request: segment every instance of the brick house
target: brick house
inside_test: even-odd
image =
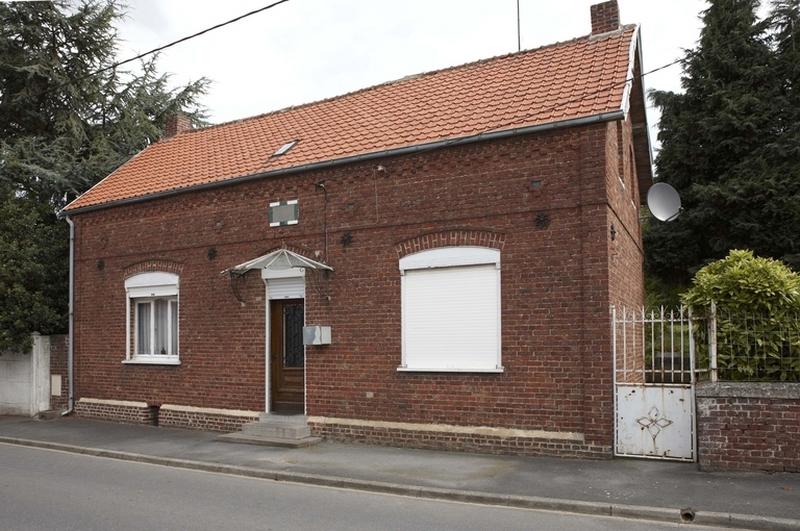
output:
[[[592,34],[569,41],[410,77],[329,99],[194,131],[181,117],[171,120],[166,134],[69,205],[64,212],[74,229],[74,388],[69,396],[78,415],[230,432],[268,412],[304,413],[313,432],[324,437],[387,444],[529,454],[612,456],[613,402],[609,304],[643,304],[642,241],[639,220],[640,193],[651,179],[651,159],[640,74],[641,58],[638,26],[620,26],[616,0],[591,7]],[[317,344],[303,336],[303,326],[319,325]]]

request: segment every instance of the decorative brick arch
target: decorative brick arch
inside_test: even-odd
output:
[[[158,259],[150,259],[127,266],[124,270],[123,277],[126,279],[137,274],[147,272],[167,272],[179,275],[181,274],[183,268],[183,264],[171,261]]]
[[[487,230],[461,229],[450,229],[450,230],[430,232],[419,235],[413,238],[396,243],[395,249],[399,258],[414,253],[435,248],[457,246],[476,246],[492,248],[502,250],[505,242],[505,234]]]

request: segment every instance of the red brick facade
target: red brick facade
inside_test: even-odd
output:
[[[697,402],[698,450],[700,466],[705,470],[735,469],[740,470],[761,470],[775,472],[800,472],[800,384],[764,383],[721,383],[697,385]]]
[[[551,454],[612,455],[613,417],[609,303],[643,304],[642,262],[636,178],[631,154],[632,134],[629,122],[608,122],[501,140],[490,141],[198,191],[76,215],[76,396],[211,408],[263,411],[265,391],[265,286],[256,271],[234,279],[220,272],[284,244],[335,268],[333,274],[307,273],[306,322],[332,326],[332,345],[306,348],[306,413],[323,417],[582,433],[585,441],[561,447],[552,442],[431,439],[429,446]],[[502,374],[399,373],[401,325],[399,257],[418,250],[451,245],[477,245],[501,249]],[[163,270],[180,274],[180,366],[125,365],[125,278],[135,272]],[[298,198],[301,216],[299,225],[270,228],[266,219],[268,202]],[[374,431],[350,435],[379,442],[387,439]],[[343,438],[345,431],[328,429],[327,435]],[[169,424],[202,426],[174,418]],[[324,180],[327,193],[314,185]],[[391,439],[403,444],[405,435]]]
[[[476,433],[460,433],[432,432],[424,430],[412,430],[365,426],[356,426],[341,424],[317,424],[312,421],[310,425],[314,435],[330,440],[346,442],[365,442],[377,445],[407,447],[425,449],[443,449],[480,453],[593,458],[609,458],[608,449],[605,445],[595,446],[573,441],[531,437],[495,436]]]
[[[84,399],[76,401],[75,408],[75,413],[81,417],[116,422],[135,424],[156,424],[156,411],[145,403],[130,401],[100,400],[92,399]]]
[[[241,414],[235,415],[231,412],[195,411],[186,410],[181,408],[175,408],[167,406],[161,408],[158,414],[158,425],[202,430],[206,431],[229,432],[237,431],[245,424],[259,420],[258,414],[254,413],[249,415]]]

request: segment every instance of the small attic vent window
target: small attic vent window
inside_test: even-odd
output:
[[[298,199],[284,201],[277,201],[269,203],[268,216],[269,226],[274,227],[298,224],[299,218],[299,210]]]
[[[291,141],[286,143],[279,148],[277,150],[273,155],[274,156],[280,156],[284,154],[297,144],[298,140],[293,140]]]

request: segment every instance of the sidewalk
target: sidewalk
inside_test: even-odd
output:
[[[763,529],[800,529],[800,474],[722,473],[699,472],[693,464],[645,460],[619,459],[604,461],[494,456],[330,443],[299,449],[285,449],[215,441],[218,434],[156,427],[118,424],[70,418],[42,421],[16,417],[0,417],[0,442],[33,445],[139,461],[291,481],[474,502],[674,521],[680,521],[680,509],[691,508],[697,513],[694,523]]]

